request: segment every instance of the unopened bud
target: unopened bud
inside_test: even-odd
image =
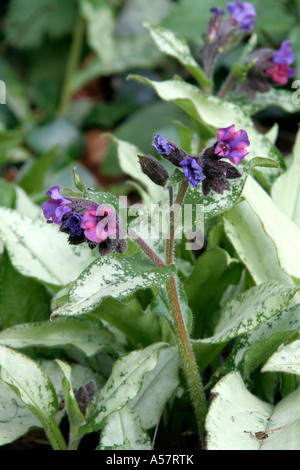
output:
[[[169,178],[169,174],[163,165],[158,162],[154,157],[147,155],[138,155],[140,165],[143,172],[145,174],[157,185],[164,186]]]

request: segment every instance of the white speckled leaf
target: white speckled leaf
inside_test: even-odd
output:
[[[122,350],[121,346],[117,344],[112,333],[99,324],[90,321],[84,318],[71,318],[61,317],[52,322],[47,321],[23,323],[4,329],[0,334],[0,341],[7,346],[16,349],[20,349],[28,347],[59,348],[68,349],[73,348],[82,352],[87,356],[90,357],[102,350],[116,352]]]
[[[157,424],[162,409],[179,385],[179,375],[180,361],[177,346],[173,346],[161,349],[158,362],[155,368],[145,376],[143,384],[139,393],[129,404],[129,408],[135,410],[140,417],[142,426],[145,429],[153,428]]]
[[[0,379],[6,383],[17,395],[44,427],[46,432],[51,428],[54,421],[54,416],[58,408],[58,402],[55,390],[47,374],[31,359],[23,354],[15,351],[0,344]]]
[[[111,414],[108,418],[101,433],[100,445],[96,450],[151,450],[151,441],[148,435],[142,428],[139,415],[125,406],[124,408]]]
[[[64,285],[75,280],[78,275],[96,258],[93,252],[85,245],[74,246],[67,243],[67,235],[59,231],[59,227],[54,224],[47,224],[45,219],[33,219],[15,210],[2,207],[0,209],[0,238],[8,252],[12,263],[16,270],[25,276],[33,277],[38,279],[43,282],[55,285]]]
[[[162,52],[171,56],[175,58],[184,66],[185,66],[201,85],[210,86],[210,80],[207,78],[202,70],[191,54],[189,47],[185,39],[181,36],[165,28],[155,25],[151,25],[148,23],[144,23],[144,25],[149,31],[153,39],[159,48]]]
[[[280,210],[286,214],[298,227],[300,230],[300,153],[300,130],[298,132],[295,145],[293,151],[293,160],[291,165],[286,172],[279,177],[272,186],[271,195],[273,200]]]
[[[271,198],[257,182],[251,177],[249,177],[243,191],[243,196],[259,218],[266,232],[274,243],[280,264],[286,273],[296,278],[300,279],[300,228],[283,212],[279,209]]]
[[[82,428],[83,433],[98,429],[102,426],[110,414],[121,409],[138,394],[142,385],[146,373],[152,371],[156,365],[161,348],[167,345],[163,343],[155,343],[145,348],[135,351],[123,356],[115,362],[110,376],[104,387],[95,396],[94,407],[90,408],[87,418],[87,425]]]
[[[193,208],[198,204],[203,206],[204,220],[208,220],[231,209],[239,200],[241,196],[248,177],[250,174],[252,168],[259,167],[276,167],[277,163],[270,158],[255,157],[246,164],[236,165],[242,176],[239,178],[230,180],[230,183],[232,190],[228,191],[225,190],[223,194],[216,193],[215,191],[211,191],[208,196],[204,196],[200,185],[196,187],[189,186],[187,193],[185,197],[184,204],[192,204]]]
[[[52,313],[52,318],[58,315],[80,315],[90,311],[99,305],[104,297],[111,296],[117,298],[124,298],[136,290],[164,284],[172,273],[174,273],[174,267],[170,266],[159,268],[144,256],[140,255],[135,255],[131,257],[118,258],[113,256],[100,258],[95,261],[85,270],[81,274],[70,289],[67,303]]]
[[[214,336],[203,341],[217,342],[221,343],[246,332],[250,331],[264,323],[270,318],[280,311],[289,301],[294,296],[298,289],[296,286],[284,286],[275,281],[269,281],[253,287],[241,294],[231,301],[227,303],[220,313],[220,319],[216,328]]]
[[[300,340],[296,340],[289,344],[282,346],[271,356],[262,369],[262,372],[268,372],[266,371],[277,372],[283,372],[295,374],[300,375]]]
[[[182,80],[168,80],[160,82],[151,80],[140,76],[131,76],[131,77],[152,87],[163,100],[168,101],[173,101],[180,107],[197,120],[203,123],[211,130],[226,127],[235,124],[236,130],[241,129],[246,130],[251,144],[249,148],[249,155],[245,156],[247,161],[253,157],[260,156],[273,159],[284,166],[283,159],[273,144],[262,134],[257,131],[250,116],[245,113],[241,107],[227,101],[218,99],[217,97],[204,95],[197,87]]]
[[[282,269],[279,263],[274,243],[266,233],[260,220],[246,201],[242,201],[237,205],[223,215],[224,226],[226,234],[233,245],[238,255],[247,268],[255,282],[258,284],[271,279],[276,280],[283,284],[293,284],[292,278],[287,275]]]
[[[207,450],[300,450],[300,388],[296,390],[274,406],[261,400],[248,391],[239,373],[232,372],[219,381],[212,391],[214,396],[206,420],[207,442]],[[260,434],[256,435],[255,433],[266,433],[264,439],[259,439]]]

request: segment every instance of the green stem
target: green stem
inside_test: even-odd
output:
[[[180,353],[183,369],[184,370],[196,416],[200,437],[203,440],[205,420],[207,410],[207,406],[206,399],[201,378],[185,324],[183,318],[176,282],[176,279],[173,275],[167,282],[166,286],[174,323],[174,327]],[[189,185],[186,179],[182,183],[177,195],[174,211],[170,210],[170,232],[166,247],[166,258],[167,264],[173,264],[174,260],[174,241],[175,229],[178,218],[184,199],[187,190]]]
[[[129,228],[128,233],[129,235],[134,241],[147,255],[157,266],[161,267],[165,267],[166,265],[164,261],[157,255],[147,243],[143,240],[141,238],[133,229]]]
[[[45,426],[44,425],[44,429],[50,442],[53,449],[54,450],[67,450],[67,445],[62,435],[58,425],[55,420],[55,418],[53,418],[53,420]]]
[[[72,95],[72,83],[74,75],[78,68],[80,60],[82,48],[85,29],[85,23],[81,15],[79,15],[74,30],[73,34],[71,47],[67,64],[61,97],[61,100],[58,112],[58,116],[65,116],[68,112],[70,103],[70,99]]]
[[[173,275],[167,282],[167,291],[172,313],[177,341],[183,368],[191,395],[192,402],[194,407],[199,433],[201,439],[203,439],[205,427],[205,419],[207,411],[207,406],[206,399],[201,378],[193,351],[182,315],[176,283],[176,279]]]
[[[170,231],[169,236],[166,243],[166,260],[167,264],[173,264],[174,256],[174,245],[175,229],[178,218],[184,198],[189,185],[186,179],[184,179],[179,190],[176,198],[175,205],[171,204],[171,199],[170,202]]]

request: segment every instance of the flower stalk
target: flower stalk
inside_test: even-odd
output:
[[[184,322],[177,288],[175,276],[171,276],[166,285],[169,302],[171,307],[171,311],[182,364],[190,392],[192,401],[194,407],[200,438],[202,440],[204,433],[205,418],[207,411],[207,404],[202,382],[187,330]],[[189,186],[188,180],[184,179],[181,185],[176,198],[175,207],[176,211],[175,213],[170,205],[170,231],[166,246],[166,261],[168,265],[174,263],[174,245],[175,229],[178,218],[184,199],[187,190]]]

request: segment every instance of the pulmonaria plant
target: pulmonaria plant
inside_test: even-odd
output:
[[[215,6],[210,10],[211,14],[204,40],[204,44],[200,51],[202,58],[205,72],[208,77],[212,79],[214,64],[219,54],[229,50],[238,44],[253,31],[254,24],[256,19],[256,11],[252,4],[248,2],[228,2],[226,6],[230,17],[224,17],[225,11]]]
[[[191,186],[196,187],[201,183],[204,196],[207,196],[211,190],[221,194],[226,190],[231,191],[231,186],[228,180],[238,178],[242,176],[238,169],[229,163],[220,159],[225,158],[238,165],[249,152],[245,149],[251,144],[245,130],[241,130],[235,131],[235,124],[225,128],[220,128],[217,132],[217,142],[212,146],[206,149],[200,156],[188,155],[181,149],[171,142],[165,139],[161,135],[156,135],[153,144],[160,155],[166,158],[173,164],[182,168],[185,178]],[[181,161],[178,160],[180,155]]]
[[[278,50],[275,50],[271,48],[263,48],[256,51],[247,58],[244,63],[244,67],[248,68],[246,76],[242,81],[238,88],[238,92],[245,91],[250,97],[254,98],[257,91],[262,92],[266,92],[270,90],[272,86],[282,85],[282,86],[287,84],[290,78],[294,77],[296,72],[291,66],[295,60],[295,56],[292,47],[292,43],[288,40],[284,40]]]
[[[114,251],[122,253],[126,250],[126,241],[120,235],[118,217],[114,208],[106,205],[99,205],[89,200],[81,198],[66,198],[60,194],[60,187],[54,186],[45,193],[50,196],[50,200],[43,202],[42,207],[44,215],[48,223],[54,223],[60,226],[60,231],[69,234],[68,242],[74,245],[86,242],[91,249],[98,247],[99,255],[105,255]]]
[[[270,90],[272,86],[282,86],[287,84],[289,80],[294,77],[296,72],[291,66],[295,60],[294,54],[291,41],[283,40],[278,50],[271,48],[261,48],[252,53],[241,63],[234,64],[231,72],[223,84],[218,95],[220,98],[224,98],[237,81],[237,93],[246,92],[250,98],[255,98],[257,92],[266,92]],[[215,6],[210,10],[211,14],[204,40],[204,44],[200,50],[202,58],[204,70],[208,78],[212,81],[216,62],[219,55],[231,49],[244,41],[249,39],[254,29],[256,18],[256,12],[254,6],[249,2],[242,2],[236,1],[225,4],[230,17],[225,17],[225,11]]]

